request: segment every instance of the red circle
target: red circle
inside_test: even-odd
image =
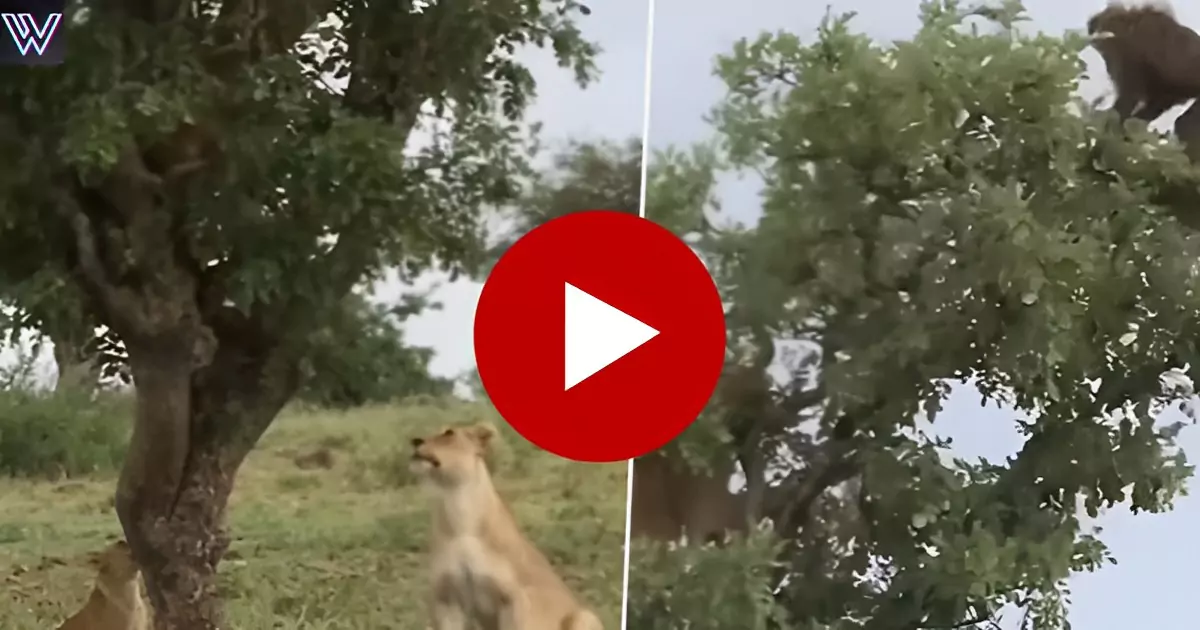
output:
[[[483,286],[474,319],[474,348],[480,379],[498,413],[521,435],[539,447],[563,457],[585,462],[612,462],[638,457],[667,444],[695,420],[713,393],[724,363],[726,339],[723,303],[707,268],[687,244],[660,225],[627,213],[597,210],[569,214],[538,226],[512,245],[497,263]],[[658,335],[571,388],[565,389],[565,287],[567,283],[659,331]]]

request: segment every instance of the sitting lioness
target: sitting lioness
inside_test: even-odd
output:
[[[97,577],[90,597],[82,609],[65,621],[57,630],[148,630],[149,619],[139,583],[140,571],[133,559],[126,541],[118,540],[99,553],[91,554],[88,559],[88,564],[97,570]]]
[[[433,630],[604,630],[595,613],[582,606],[545,557],[522,533],[510,511],[495,489],[484,458],[497,431],[489,423],[465,427],[449,428],[431,437],[413,439],[412,467],[432,494],[433,521],[431,547],[432,580],[431,609]]]

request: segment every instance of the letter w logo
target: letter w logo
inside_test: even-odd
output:
[[[32,46],[38,57],[42,55],[49,44],[62,18],[62,13],[50,13],[43,24],[39,25],[33,15],[29,13],[3,13],[2,18],[13,40],[22,56],[26,56]]]

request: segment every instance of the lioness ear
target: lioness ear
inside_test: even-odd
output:
[[[83,557],[84,565],[93,569],[98,569],[102,563],[103,556],[103,552],[89,552]]]
[[[468,430],[471,437],[479,446],[484,453],[488,452],[497,432],[496,428],[490,423],[484,422],[471,426]]]

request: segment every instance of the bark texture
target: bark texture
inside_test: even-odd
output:
[[[295,304],[256,304],[239,311],[228,302],[227,280],[236,262],[202,251],[188,227],[188,194],[203,194],[205,173],[220,173],[220,120],[182,121],[176,130],[141,146],[131,143],[104,177],[81,174],[66,166],[54,171],[49,188],[71,244],[69,264],[88,300],[89,312],[124,341],[137,398],[133,436],[117,488],[116,507],[126,538],[143,573],[158,630],[214,630],[226,627],[216,587],[217,567],[230,542],[223,521],[238,469],[253,446],[296,389],[302,325],[296,323],[311,311]],[[224,1],[207,43],[196,42],[196,51],[215,78],[291,46],[317,16],[326,15],[333,4],[328,0],[305,0],[293,3]],[[92,8],[114,22],[129,24],[128,43],[144,54],[158,43],[146,39],[147,25],[177,30],[195,17],[193,4],[174,0],[100,1]]]
[[[294,391],[297,383],[298,347],[286,343],[288,327],[285,309],[256,308],[245,314],[225,302],[223,265],[204,265],[177,234],[177,215],[164,207],[158,184],[133,149],[99,187],[87,188],[74,180],[59,205],[75,239],[75,273],[106,322],[125,342],[137,397],[133,436],[118,485],[116,507],[127,539],[144,574],[158,630],[214,630],[224,625],[215,585],[216,568],[229,542],[223,526],[226,505],[241,462]]]
[[[212,630],[225,627],[221,604],[216,588],[217,567],[231,540],[224,523],[226,508],[240,464],[296,387],[295,366],[278,352],[255,358],[239,348],[228,345],[218,349],[211,365],[189,374],[150,362],[134,361],[134,378],[138,393],[137,424],[131,449],[119,483],[117,509],[128,539],[145,571],[148,594],[156,614],[155,627],[161,630]],[[188,426],[186,441],[179,434],[160,431],[163,426]],[[164,471],[178,471],[177,482],[162,484]]]

